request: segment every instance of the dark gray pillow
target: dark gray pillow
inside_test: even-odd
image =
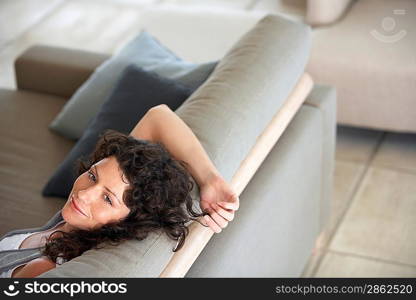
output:
[[[47,196],[54,196],[67,198],[77,177],[75,165],[77,159],[83,157],[88,156],[92,153],[101,134],[107,129],[113,129],[124,133],[129,134],[138,122],[151,107],[161,104],[166,104],[174,111],[190,96],[193,90],[167,78],[161,77],[155,73],[146,71],[134,65],[130,65],[124,71],[108,99],[103,104],[95,118],[92,120],[84,133],[61,164],[42,190],[42,195]]]

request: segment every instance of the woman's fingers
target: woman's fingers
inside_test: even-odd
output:
[[[218,226],[214,220],[208,215],[206,215],[205,214],[204,219],[209,227],[216,233],[220,233],[222,229]]]
[[[234,197],[232,201],[222,201],[216,202],[220,205],[227,209],[233,210],[235,211],[239,209],[239,197]]]
[[[216,212],[212,210],[210,213],[210,217],[214,220],[219,227],[224,228],[228,225],[228,221],[221,216]]]
[[[214,202],[211,206],[218,214],[228,221],[232,221],[234,217],[234,211],[232,210],[227,210],[221,207],[215,203]]]
[[[215,204],[210,205],[212,208],[207,209],[207,210],[210,215],[207,215],[204,217],[206,221],[208,226],[211,227],[214,232],[218,233],[222,231],[222,229],[227,227],[229,221],[233,220],[234,216],[234,212],[232,211],[228,211],[222,208]]]

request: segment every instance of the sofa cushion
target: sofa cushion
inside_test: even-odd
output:
[[[83,83],[87,80],[97,67],[109,58],[109,54],[95,53],[79,49],[65,48],[47,45],[33,45],[20,54],[14,63],[17,88],[20,90],[28,90],[36,92],[55,95],[69,99]]]
[[[336,21],[346,12],[353,1],[351,0],[335,0],[337,1],[329,0],[307,0],[307,11],[306,20],[308,24],[315,25],[324,25],[329,24]]]
[[[181,83],[185,84],[194,89],[200,85],[210,74],[216,65],[216,62],[197,64],[185,61],[181,59],[168,49],[161,44],[146,31],[143,31],[115,55],[98,67],[88,80],[80,87],[53,121],[50,125],[51,129],[64,136],[71,139],[79,139],[87,127],[90,120],[96,115],[102,104],[108,97],[110,93],[121,73],[128,65],[133,64],[142,68],[148,71],[152,71],[162,76],[174,79]],[[191,78],[188,73],[192,74]]]
[[[147,72],[134,65],[130,65],[125,70],[109,98],[105,101],[100,110],[71,151],[47,183],[42,192],[44,196],[54,196],[67,198],[77,177],[75,167],[77,158],[89,156],[93,151],[100,135],[107,129],[113,129],[128,134],[151,107],[164,103],[169,106],[172,110],[176,110],[185,100],[191,93],[190,89],[167,78],[163,78],[152,72]]]
[[[49,95],[31,92],[0,89],[0,180],[1,208],[3,212],[0,218],[0,235],[17,228],[23,228],[36,227],[44,223],[61,208],[64,203],[60,198],[46,198],[41,195],[42,187],[56,167],[65,157],[73,146],[74,142],[55,134],[47,129],[49,124],[64,105],[67,99]]]
[[[313,42],[311,50],[311,57],[307,66],[307,71],[317,83],[336,86],[338,96],[337,101],[338,109],[337,120],[338,124],[369,128],[374,130],[405,132],[416,132],[416,103],[415,99],[416,89],[416,58],[415,54],[416,36],[410,32],[416,27],[416,18],[410,12],[416,11],[416,1],[410,0],[361,0],[355,2],[346,16],[335,25],[317,29],[313,31]],[[392,26],[391,31],[386,31],[389,19]],[[351,40],[360,47],[351,46]],[[398,14],[392,14],[396,9]]]
[[[187,99],[175,112],[192,130],[201,142],[214,164],[227,181],[231,181],[232,177],[255,143],[257,139],[283,104],[303,73],[308,57],[310,42],[310,30],[309,26],[275,15],[270,15],[264,18],[238,41],[220,62],[206,82]],[[46,272],[38,277],[83,277],[88,276],[103,277],[110,276],[133,277],[158,277],[171,257],[174,243],[166,239],[164,235],[160,235],[149,244],[138,241],[130,241],[115,247],[110,246],[99,250],[93,249],[53,270]],[[199,204],[198,187],[196,184],[193,193],[195,201]],[[136,253],[143,253],[146,248],[146,255],[136,255]],[[146,268],[150,261],[153,269]]]

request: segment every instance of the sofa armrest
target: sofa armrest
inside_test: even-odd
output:
[[[336,141],[336,136],[337,122],[336,118],[337,106],[337,92],[335,87],[319,84],[315,84],[314,88],[308,96],[304,103],[304,105],[315,107],[321,111],[324,131],[323,134],[323,145],[322,152],[324,159],[323,158],[322,175],[322,195],[320,211],[320,231],[327,229],[329,224],[333,194],[333,188]],[[326,234],[324,238],[329,238]]]
[[[42,93],[46,93],[68,98],[87,80],[97,67],[110,57],[108,54],[101,54],[80,50],[55,47],[41,45],[37,45],[28,49],[17,58],[15,62],[15,68],[17,88],[21,90],[29,90]]]
[[[311,25],[326,25],[332,23],[336,21],[347,12],[351,5],[355,0],[307,0],[307,5],[306,22]]]

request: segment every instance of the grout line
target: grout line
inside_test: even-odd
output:
[[[327,240],[326,244],[323,248],[323,253],[321,254],[311,272],[311,277],[315,277],[315,275],[322,261],[324,256],[330,251],[329,246],[334,238],[341,224],[344,220],[348,211],[350,210],[352,204],[356,197],[357,193],[362,185],[364,179],[369,172],[369,168],[376,155],[385,139],[387,134],[384,130],[378,141],[375,147],[368,160],[364,162],[364,168],[365,168],[360,177],[352,192],[346,207],[336,223],[333,230],[329,233],[330,235]]]
[[[407,168],[394,166],[384,163],[378,163],[370,162],[372,163],[367,166],[374,168],[384,169],[396,171],[409,174],[412,175],[416,175],[416,168]],[[366,166],[366,162],[358,160],[341,158],[336,158],[335,160],[339,162],[356,164],[357,165],[362,165]]]
[[[334,159],[341,162],[352,163],[363,165],[366,165],[366,160],[355,159],[351,158],[336,158]]]
[[[400,167],[390,166],[385,164],[379,163],[377,164],[372,164],[371,166],[372,168],[376,168],[390,170],[397,171],[403,173],[409,174],[412,175],[416,175],[416,169],[408,169]]]
[[[337,250],[329,250],[329,252],[332,252],[338,254],[338,255],[349,256],[365,259],[374,261],[379,262],[398,265],[408,267],[416,268],[416,265],[409,264],[407,263],[399,262],[387,259],[380,258],[363,255],[354,253],[345,252]]]
[[[385,131],[383,131],[383,133],[380,137],[379,141],[378,141],[376,146],[373,152],[370,156],[368,160],[366,165],[369,167],[374,160],[376,155],[380,150],[382,143],[386,140],[387,132]]]

